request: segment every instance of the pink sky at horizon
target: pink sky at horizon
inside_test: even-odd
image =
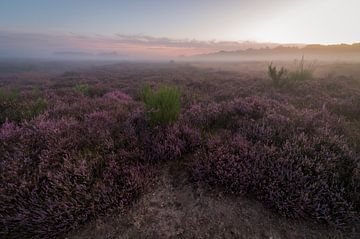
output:
[[[189,55],[206,53],[224,50],[236,50],[246,48],[266,46],[275,46],[269,43],[292,44],[300,43],[307,44],[327,44],[352,43],[360,41],[359,15],[360,0],[221,0],[199,0],[195,1],[187,0],[134,0],[130,1],[108,0],[60,0],[1,0],[0,5],[0,56],[40,56],[50,55],[54,52],[61,51],[111,52],[115,51],[121,54],[149,57],[174,57],[180,55]],[[252,44],[257,42],[262,44]]]
[[[0,31],[0,38],[3,40],[0,46],[0,52],[2,47],[5,49],[16,49],[21,52],[30,54],[34,51],[40,54],[50,55],[56,52],[83,52],[92,54],[111,53],[115,52],[121,55],[146,58],[164,58],[205,54],[224,50],[229,51],[252,48],[273,47],[279,44],[267,43],[226,41],[202,41],[183,39],[174,39],[163,37],[160,38],[142,35],[131,35],[117,34],[111,37],[97,34],[98,35],[61,34],[25,33],[21,33],[6,31]]]

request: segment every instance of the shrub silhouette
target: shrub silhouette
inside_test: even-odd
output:
[[[279,69],[277,69],[277,67],[272,65],[272,62],[268,67],[268,75],[272,80],[272,81],[275,86],[279,86],[283,85],[286,80],[286,78],[287,70],[283,67],[282,67]]]
[[[314,64],[311,64],[307,66],[305,66],[305,65],[304,55],[296,64],[296,69],[293,71],[288,71],[286,68],[282,67],[279,69],[271,63],[268,67],[268,76],[272,79],[273,85],[277,87],[286,85],[290,85],[297,82],[301,82],[312,79],[315,68]]]

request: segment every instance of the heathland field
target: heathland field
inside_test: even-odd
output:
[[[337,62],[309,62],[301,60],[293,62],[185,63],[35,62],[0,62],[0,238],[211,238],[355,238],[359,236],[360,188],[360,64]]]

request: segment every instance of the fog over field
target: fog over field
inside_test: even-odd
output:
[[[360,238],[360,28],[359,1],[355,0],[251,0],[146,1],[30,0],[2,0],[0,4],[0,238],[282,238]]]

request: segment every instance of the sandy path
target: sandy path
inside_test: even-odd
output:
[[[97,220],[70,234],[67,238],[161,238],[287,238],[335,238],[334,232],[321,226],[300,222],[293,222],[275,215],[260,204],[251,200],[238,197],[225,196],[220,193],[206,191],[200,187],[195,188],[186,179],[186,174],[179,163],[175,162],[166,165],[152,189],[141,197],[125,215],[115,215]]]

